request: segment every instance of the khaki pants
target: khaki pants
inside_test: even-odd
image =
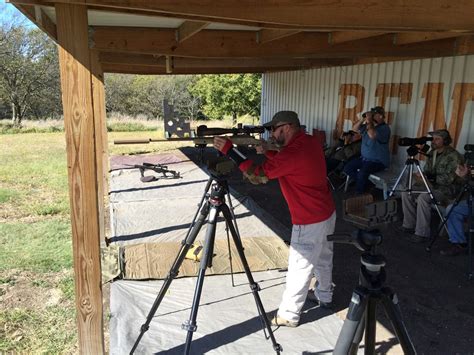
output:
[[[330,303],[332,299],[333,288],[332,279],[333,257],[333,242],[327,242],[327,235],[334,233],[336,218],[336,213],[334,212],[331,217],[322,222],[306,225],[294,225],[292,231],[288,268],[286,279],[286,286],[278,312],[278,316],[291,321],[299,321],[301,310],[306,300],[309,287],[312,276],[317,278],[316,295],[321,301]]]
[[[402,192],[402,205],[404,218],[403,219],[403,227],[410,229],[414,229],[416,235],[429,238],[431,235],[431,230],[430,226],[431,222],[431,213],[432,201],[429,193],[420,193],[416,194],[412,193],[410,196],[407,192]],[[443,202],[445,199],[443,194],[435,190],[432,190],[435,199],[439,202]]]

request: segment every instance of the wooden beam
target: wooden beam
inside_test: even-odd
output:
[[[322,1],[318,0],[262,0],[258,1],[250,0],[229,0],[217,4],[212,1],[205,2],[199,1],[193,2],[182,0],[145,1],[141,0],[88,0],[86,5],[101,7],[167,13],[176,15],[199,16],[217,22],[221,20],[240,20],[250,25],[263,24],[280,24],[289,25],[295,28],[309,27],[316,29],[332,28],[341,30],[350,28],[379,30],[389,32],[395,32],[407,30],[422,31],[453,30],[463,30],[470,31],[474,30],[474,2],[469,0],[458,1],[453,3],[448,0],[413,0],[409,1],[377,0],[369,3],[365,0]],[[80,0],[57,0],[56,3],[80,3]],[[15,3],[32,3],[28,0],[11,0]]]
[[[177,32],[176,34],[177,38],[177,42],[182,42],[189,38],[198,32],[206,27],[209,23],[209,22],[190,21],[186,21],[176,30]]]
[[[231,58],[236,57],[258,58],[279,57],[341,58],[368,57],[372,56],[381,57],[430,57],[454,55],[455,51],[455,39],[446,39],[402,46],[393,45],[393,35],[387,35],[333,45],[328,44],[327,34],[314,32],[302,32],[287,38],[283,38],[274,42],[259,44],[255,42],[255,31],[228,31],[206,30],[201,31],[194,36],[192,41],[186,41],[178,46],[176,44],[173,30],[144,28],[95,27],[92,35],[95,49],[105,52],[115,51],[120,52],[169,55],[183,57]]]
[[[94,117],[95,140],[96,150],[98,198],[99,219],[100,233],[100,240],[103,245],[106,239],[106,229],[105,224],[108,214],[105,210],[105,206],[108,206],[108,187],[109,165],[106,117],[105,99],[104,76],[101,65],[99,61],[99,53],[95,51],[90,51],[92,79],[92,93]]]
[[[302,68],[286,67],[262,68],[248,67],[230,68],[232,67],[192,68],[175,68],[172,73],[167,73],[166,68],[157,66],[134,66],[119,64],[104,64],[102,65],[104,72],[111,73],[137,74],[144,75],[167,75],[171,74],[173,75],[186,74],[184,75],[193,74],[220,74],[243,73],[260,73],[272,71],[287,71],[300,69]]]
[[[467,32],[469,33],[463,32],[406,32],[404,33],[398,33],[394,35],[394,44],[398,45],[402,45],[436,40],[448,38],[452,38],[464,36],[474,34],[471,32]]]
[[[385,34],[385,32],[373,31],[338,31],[329,33],[329,44],[337,44],[357,40],[378,36]]]
[[[87,10],[84,6],[57,4],[56,9],[57,26],[64,121],[67,146],[68,172],[72,230],[77,318],[79,345],[79,354],[104,354],[101,272],[100,257],[100,231],[97,183],[99,179],[96,161],[98,155],[95,137],[97,133],[95,128],[93,96],[94,91],[91,70],[92,65],[88,43]]]
[[[257,32],[257,43],[265,43],[293,35],[302,31],[297,30],[274,29],[265,29]]]
[[[352,59],[328,58],[315,59],[295,58],[223,58],[219,59],[213,58],[193,58],[173,57],[173,69],[188,68],[212,68],[217,67],[248,68],[252,67],[256,68],[267,69],[283,67],[303,68],[307,68],[324,66],[347,65],[352,64]],[[115,64],[137,66],[151,66],[166,67],[166,62],[163,57],[157,58],[152,55],[105,52],[98,55],[102,64]]]
[[[37,25],[40,29],[56,42],[57,42],[57,34],[56,25],[51,21],[46,13],[40,8],[38,6],[18,4],[14,6],[27,17],[31,21]]]

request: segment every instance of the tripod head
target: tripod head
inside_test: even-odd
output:
[[[382,234],[377,230],[368,231],[360,229],[358,229],[350,234],[336,234],[328,235],[327,238],[328,241],[332,241],[336,243],[352,244],[358,249],[362,251],[369,252],[374,255],[376,246],[380,245],[383,239]]]

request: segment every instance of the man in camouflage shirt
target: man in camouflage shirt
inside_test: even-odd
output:
[[[447,205],[449,201],[455,198],[462,187],[462,181],[455,173],[457,166],[463,162],[463,156],[449,145],[452,141],[448,131],[444,129],[440,129],[429,133],[433,138],[430,152],[423,171],[430,187],[437,202],[443,205]],[[405,232],[414,233],[410,235],[410,241],[417,243],[428,241],[431,233],[430,228],[432,199],[428,193],[414,193],[402,192],[402,204],[404,217],[402,228]],[[417,176],[417,182],[413,185],[413,190],[418,191],[425,191],[426,189],[421,177]]]

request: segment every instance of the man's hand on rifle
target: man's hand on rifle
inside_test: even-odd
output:
[[[219,136],[215,136],[213,142],[214,147],[218,150],[225,155],[227,155],[228,151],[233,147],[232,141],[230,139],[223,137]]]

